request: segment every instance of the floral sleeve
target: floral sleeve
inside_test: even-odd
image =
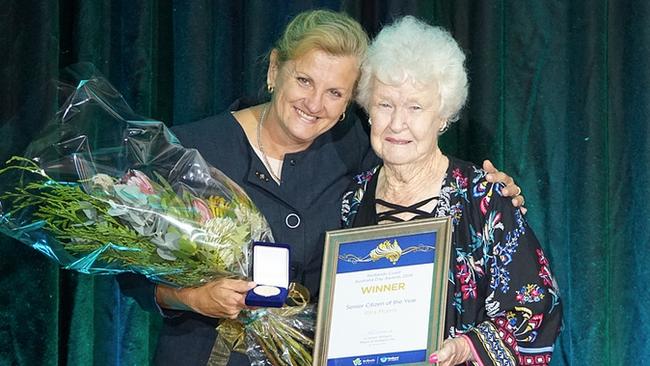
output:
[[[473,186],[480,189],[474,191],[475,197],[480,199],[480,210],[484,220],[480,237],[486,250],[483,254],[486,269],[485,284],[485,310],[489,319],[471,328],[465,335],[470,341],[477,365],[546,365],[550,362],[554,342],[561,328],[562,309],[557,287],[552,277],[548,262],[538,241],[522,214],[510,204],[509,200],[501,196],[501,185],[493,185],[482,180]]]

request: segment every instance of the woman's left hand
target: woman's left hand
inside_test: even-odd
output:
[[[455,338],[449,338],[444,341],[441,348],[432,354],[429,359],[429,363],[433,363],[439,366],[451,366],[463,363],[469,361],[473,361],[473,358],[469,342],[465,337],[459,337]]]
[[[508,197],[512,197],[512,204],[516,207],[520,208],[521,212],[525,214],[527,210],[524,206],[525,200],[522,194],[521,188],[515,184],[513,178],[503,172],[498,171],[491,162],[490,160],[485,160],[483,163],[483,168],[487,173],[486,180],[491,183],[502,183],[506,185],[501,191],[504,196]]]

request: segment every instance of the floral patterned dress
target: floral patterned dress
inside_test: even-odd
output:
[[[477,365],[547,365],[550,361],[554,343],[562,324],[562,307],[557,286],[551,274],[549,263],[532,231],[520,211],[512,206],[510,199],[501,196],[502,185],[488,183],[485,179],[486,172],[469,163],[449,156],[449,165],[440,193],[439,201],[434,211],[436,217],[451,216],[453,225],[452,256],[450,266],[445,336],[455,337],[465,335],[470,341]],[[342,206],[342,219],[344,227],[363,226],[377,224],[375,205],[376,178],[381,167],[357,175],[351,188],[344,196]]]

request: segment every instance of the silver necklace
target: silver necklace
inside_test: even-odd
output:
[[[278,184],[281,180],[279,176],[275,173],[272,167],[264,150],[261,139],[261,132],[268,108],[268,104],[264,108],[260,117],[260,120],[257,126],[257,140],[258,146],[262,156],[264,162],[269,172],[275,180]]]

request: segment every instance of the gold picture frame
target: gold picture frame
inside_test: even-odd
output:
[[[328,231],[326,235],[315,338],[314,365],[350,365],[354,366],[371,365],[428,365],[428,355],[438,349],[443,340],[451,246],[451,217],[418,220],[400,223]],[[410,336],[404,337],[405,331]]]

